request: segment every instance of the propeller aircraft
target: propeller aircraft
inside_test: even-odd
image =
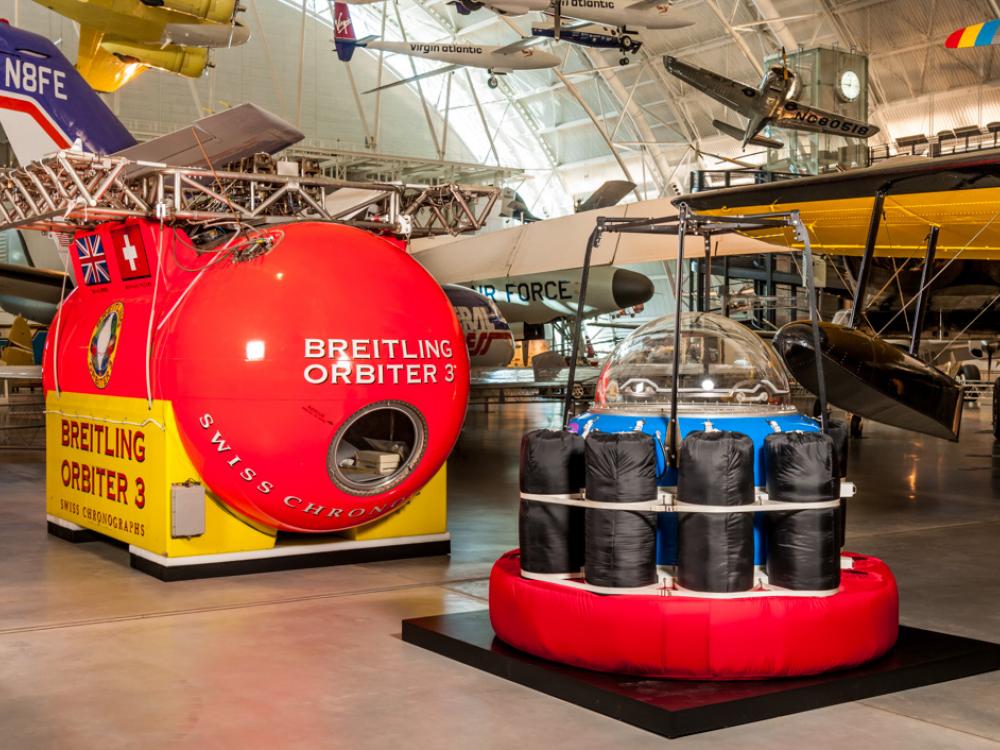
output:
[[[236,18],[244,9],[236,0],[107,0],[98,3],[91,0],[36,0],[40,4],[79,24],[80,36],[77,69],[90,86],[99,92],[112,93],[150,67],[192,78],[200,77],[209,63],[209,49],[240,46],[250,39],[250,31]]]
[[[760,134],[765,127],[772,126],[815,133],[823,133],[853,138],[868,138],[880,131],[877,126],[801,103],[792,98],[797,87],[796,75],[789,69],[783,52],[783,63],[768,70],[757,87],[735,81],[708,70],[691,65],[671,56],[663,56],[666,71],[749,120],[744,130],[719,120],[713,120],[713,125],[723,133],[740,141],[744,149],[749,144],[771,148],[782,148],[783,142]]]

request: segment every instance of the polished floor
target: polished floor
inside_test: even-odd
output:
[[[0,455],[0,526],[0,749],[40,748],[240,748],[535,748],[576,750],[660,747],[665,740],[403,643],[399,638],[401,618],[486,607],[486,577],[493,559],[516,545],[517,453],[521,432],[559,420],[552,406],[510,405],[488,414],[474,410],[450,465],[452,557],[165,584],[128,568],[126,551],[106,544],[71,545],[45,534],[43,466],[28,453]],[[864,438],[851,444],[852,478],[861,486],[849,519],[848,548],[881,556],[894,568],[900,584],[902,620],[907,624],[1000,642],[1000,449],[994,449],[985,409],[968,414],[960,444],[950,444],[868,424]],[[678,748],[878,748],[1000,748],[1000,672],[673,741]]]

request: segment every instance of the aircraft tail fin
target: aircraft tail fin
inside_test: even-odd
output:
[[[121,155],[134,160],[167,163],[177,166],[207,166],[230,163],[262,151],[274,153],[301,140],[304,134],[285,121],[251,104],[244,104],[200,119],[193,124],[138,145],[136,140],[52,42],[43,37],[0,22],[0,125],[5,131],[18,160],[22,165],[77,144],[86,151],[101,155]]]
[[[335,18],[335,30],[334,39],[337,56],[343,62],[350,61],[358,44],[355,34],[348,5],[343,2],[336,2],[334,6]]]
[[[9,365],[35,365],[32,338],[32,334],[27,322],[23,317],[17,316],[14,320],[7,335],[7,343],[0,354],[0,360]]]
[[[585,200],[580,203],[575,209],[576,213],[610,207],[616,205],[631,192],[636,189],[636,184],[632,182],[623,180],[610,180],[605,182]]]
[[[744,130],[719,120],[713,120],[712,125],[723,133],[744,143],[745,135]],[[757,134],[745,142],[747,143],[768,148],[781,148],[784,144],[780,141]]]
[[[58,150],[68,148],[78,141],[86,151],[103,154],[114,153],[137,143],[134,138],[103,101],[85,81],[56,45],[45,37],[31,33],[2,22],[0,28],[0,121],[19,163],[25,164]]]
[[[478,0],[453,0],[449,4],[453,5],[456,9],[457,13],[464,16],[467,16],[474,12],[483,8],[484,4]]]

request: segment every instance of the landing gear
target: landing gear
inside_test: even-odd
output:
[[[971,381],[980,381],[982,378],[981,372],[977,366],[973,364],[965,364],[960,367],[957,374],[957,379],[964,387]],[[963,399],[966,404],[973,405],[978,405],[978,390],[966,387],[963,393]]]
[[[495,75],[490,75],[487,81],[487,84],[490,89],[495,89],[499,86],[499,81]]]
[[[961,382],[976,381],[981,380],[981,372],[977,365],[971,364],[965,364],[960,367],[958,371],[958,378]]]
[[[619,51],[622,55],[619,59],[619,65],[624,66],[629,65],[631,61],[630,56],[638,53],[642,46],[643,42],[635,37],[637,33],[635,30],[630,30],[624,26],[619,26],[612,34],[612,38],[617,38]]]

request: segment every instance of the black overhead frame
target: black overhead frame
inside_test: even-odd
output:
[[[930,274],[934,261],[940,228],[936,225],[931,227],[927,237],[927,242],[924,259],[924,263],[921,273],[915,310],[914,321],[911,338],[909,353],[915,357],[918,353],[922,331],[925,323],[927,310],[928,285],[930,278]]]
[[[888,187],[883,185],[875,194],[865,248],[857,280],[849,327],[856,328],[861,321],[864,305],[878,233],[883,213],[884,202]]]
[[[652,218],[599,217],[586,245],[577,310],[574,319],[571,355],[564,405],[563,424],[568,424],[574,404],[573,391],[582,334],[582,326],[593,252],[605,233],[676,235],[678,239],[674,285],[675,317],[673,355],[673,380],[671,392],[670,432],[667,442],[667,453],[672,466],[676,466],[678,439],[677,423],[678,387],[676,374],[679,369],[680,341],[680,321],[682,309],[682,280],[685,257],[685,241],[688,234],[704,237],[706,257],[710,263],[712,237],[719,235],[757,229],[792,227],[804,248],[804,271],[806,275],[815,349],[820,350],[819,315],[813,270],[810,238],[797,211],[723,217],[699,214],[692,211],[686,203],[681,203],[678,215]],[[821,357],[816,359],[822,429],[826,432],[826,396]],[[707,309],[708,287],[706,282],[704,296],[698,296]],[[698,274],[699,279],[705,279],[706,275]]]
[[[885,183],[877,190],[874,197],[868,231],[854,295],[849,327],[855,328],[860,324],[864,309],[865,296],[870,277],[878,234],[884,213],[884,203],[892,183]],[[930,227],[926,240],[926,246],[916,303],[909,353],[915,357],[918,353],[922,332],[926,319],[929,292],[928,286],[935,257],[940,228],[935,225]]]

